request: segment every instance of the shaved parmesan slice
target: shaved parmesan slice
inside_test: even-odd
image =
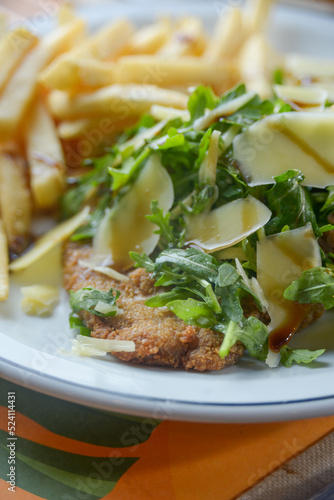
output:
[[[234,137],[237,135],[241,127],[238,125],[233,125],[222,135],[223,149],[226,150],[233,142]]]
[[[90,210],[89,207],[85,207],[82,211],[70,219],[60,224],[41,237],[36,243],[32,249],[10,264],[9,269],[14,272],[20,271],[25,269],[33,264],[46,254],[52,250],[55,246],[64,241],[80,226],[86,221]]]
[[[49,316],[52,312],[55,306],[58,304],[60,295],[57,287],[44,285],[32,285],[30,286],[21,287],[21,290],[23,297],[21,304],[22,309],[26,314],[36,316]]]
[[[246,130],[235,138],[233,142],[235,158],[243,175],[250,186],[254,186],[274,183],[274,177],[280,175],[288,170],[297,168],[301,170],[305,177],[302,185],[323,188],[334,183],[334,144],[332,139],[334,127],[334,113],[296,113],[290,112],[268,116],[252,125]]]
[[[295,310],[299,305],[287,300],[283,296],[284,290],[295,280],[301,276],[302,272],[308,269],[321,266],[321,259],[319,246],[313,233],[311,223],[305,226],[300,228],[266,237],[257,243],[257,274],[259,283],[268,302],[268,310],[271,320],[269,327],[271,331],[298,320],[299,311]]]
[[[131,188],[120,200],[116,207],[111,210],[107,211],[96,231],[93,241],[93,254],[95,258],[102,259],[110,257],[111,263],[114,267],[124,270],[132,266],[133,262],[129,256],[129,251],[134,251],[150,255],[158,243],[159,235],[155,234],[156,226],[145,217],[151,213],[151,202],[156,199],[163,211],[168,211],[174,202],[174,194],[172,181],[168,173],[161,163],[158,155],[152,155],[148,160],[140,175]]]
[[[72,347],[70,352],[61,349],[59,353],[72,355],[76,356],[97,357],[104,357],[107,353],[120,352],[135,352],[135,344],[133,341],[129,341],[109,339],[100,339],[78,335],[77,335],[76,339],[71,339]]]
[[[165,119],[169,120],[173,119],[178,118],[185,122],[190,121],[190,114],[188,110],[182,110],[170,107],[159,105],[153,105],[151,108],[150,113],[152,117],[158,120],[165,120]]]
[[[88,337],[80,335],[77,335],[76,338],[79,344],[88,346],[101,351],[110,352],[135,352],[135,343],[132,341],[121,340],[109,339],[101,339],[92,337]]]
[[[301,86],[283,85],[274,85],[273,87],[276,94],[279,98],[285,101],[295,103],[300,108],[305,111],[324,111],[326,101],[328,96],[328,92],[324,89],[310,86],[306,87]]]
[[[257,297],[262,305],[263,309],[266,311],[267,311],[269,306],[268,302],[260,285],[258,281],[255,277],[252,277],[250,281],[251,281],[251,288],[253,292]]]
[[[236,268],[239,274],[242,278],[244,282],[245,285],[249,288],[251,288],[251,282],[248,277],[246,273],[239,260],[239,259],[236,258],[235,260]]]
[[[263,291],[258,281],[254,276],[250,280],[247,275],[238,258],[235,258],[236,268],[239,274],[243,280],[245,285],[249,288],[258,299],[261,304],[264,311],[268,311],[268,301],[267,301]]]
[[[309,58],[301,55],[295,54],[287,55],[286,60],[285,66],[287,71],[294,76],[299,80],[302,80],[303,78],[322,79],[330,79],[334,78],[334,64],[332,59],[325,60]]]
[[[129,277],[128,276],[118,272],[111,268],[106,266],[103,266],[95,265],[89,262],[90,261],[79,260],[78,263],[81,267],[85,267],[97,272],[104,274],[115,280],[123,282],[129,281]]]
[[[211,211],[210,212],[188,217],[187,221],[186,238],[187,244],[193,243],[208,253],[232,246],[256,231],[270,220],[271,212],[264,204],[249,195],[247,198],[235,200]]]
[[[212,133],[208,150],[199,170],[199,183],[206,183],[214,186],[216,182],[216,177],[217,163],[219,156],[219,141],[221,133],[215,129]]]
[[[202,130],[210,126],[214,122],[220,118],[224,116],[228,116],[234,113],[246,104],[255,97],[256,93],[252,91],[253,92],[248,92],[232,100],[223,103],[218,106],[214,109],[209,111],[194,122],[193,127],[196,130]]]
[[[94,309],[96,311],[103,314],[108,314],[115,311],[117,315],[123,312],[122,308],[121,310],[117,305],[111,305],[101,301],[98,301]]]
[[[268,352],[268,354],[266,360],[266,364],[271,368],[275,368],[279,365],[281,356],[279,352],[274,352],[269,349]]]
[[[79,343],[76,339],[71,339],[72,347],[72,348],[71,352],[61,351],[61,353],[67,354],[71,354],[75,356],[98,357],[102,357],[106,356],[107,352],[102,350],[96,349],[84,344]]]

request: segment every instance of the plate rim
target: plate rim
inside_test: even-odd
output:
[[[157,407],[164,412],[164,420],[179,420],[196,422],[219,423],[248,423],[296,420],[334,415],[334,394],[315,398],[269,402],[245,403],[212,403],[169,399],[147,396],[142,396],[90,387],[68,380],[63,380],[54,376],[40,372],[32,368],[23,368],[17,363],[0,357],[0,371],[2,377],[21,386],[58,398],[74,402],[78,404],[112,412],[123,413],[150,418],[155,417]],[[24,382],[20,372],[29,373],[29,382]],[[243,408],[247,410],[245,415],[241,410]],[[69,391],[64,390],[66,387]]]

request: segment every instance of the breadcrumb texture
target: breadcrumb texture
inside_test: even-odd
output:
[[[162,291],[154,286],[154,279],[143,269],[137,269],[128,273],[129,281],[120,283],[102,274],[80,266],[78,260],[88,260],[91,254],[91,246],[70,242],[65,245],[63,254],[64,286],[68,291],[76,291],[84,287],[92,287],[107,292],[111,287],[120,291],[121,295],[117,302],[123,313],[114,317],[104,318],[82,311],[80,316],[91,331],[93,337],[105,339],[130,340],[135,341],[136,351],[132,353],[115,353],[114,355],[125,361],[141,364],[166,366],[200,371],[219,370],[235,364],[245,351],[242,344],[238,342],[232,347],[228,356],[221,359],[218,353],[222,340],[222,335],[212,330],[187,325],[170,311],[166,308],[153,308],[145,306],[145,301],[151,296]]]

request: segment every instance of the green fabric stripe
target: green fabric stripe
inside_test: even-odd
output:
[[[110,447],[125,447],[133,445],[134,441],[131,437],[135,436],[136,444],[140,444],[148,439],[159,421],[152,419],[124,416],[95,409],[64,401],[38,393],[4,380],[0,378],[0,405],[7,407],[7,391],[16,391],[16,409],[25,415],[54,433],[76,440],[96,445]]]
[[[75,487],[76,490],[86,494],[95,495],[99,498],[105,496],[113,489],[117,482],[108,481],[104,481],[98,474],[93,472],[87,477],[81,476],[44,464],[39,461],[29,458],[17,453],[17,457],[25,463],[37,471],[69,487]]]
[[[24,490],[40,497],[46,500],[75,500],[79,499],[90,500],[100,500],[101,497],[91,494],[86,494],[78,493],[74,487],[68,486],[41,473],[20,460],[17,455],[16,466],[16,486]],[[8,481],[7,473],[9,473],[9,466],[7,461],[8,457],[8,453],[4,447],[0,445],[0,476],[4,481]],[[15,492],[12,497],[15,499]]]
[[[71,474],[87,477],[91,474],[97,474],[101,475],[103,479],[116,483],[121,476],[137,461],[138,457],[93,457],[74,454],[42,445],[18,436],[16,443],[16,451],[21,454],[21,458],[24,457],[28,460],[31,459],[47,466],[55,468]],[[4,431],[0,430],[0,443],[6,441],[7,435]]]

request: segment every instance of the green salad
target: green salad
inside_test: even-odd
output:
[[[334,307],[334,251],[331,244],[331,215],[334,210],[334,114],[330,112],[297,112],[287,103],[277,97],[264,101],[240,84],[219,98],[208,88],[200,86],[190,94],[187,111],[155,106],[133,127],[125,131],[102,157],[84,161],[87,173],[73,180],[62,200],[62,217],[66,219],[76,214],[87,204],[91,207],[87,222],[72,235],[72,241],[92,241],[92,265],[109,266],[122,275],[135,266],[152,273],[160,292],[147,299],[146,305],[153,308],[166,307],[187,324],[212,329],[222,334],[220,354],[224,358],[236,341],[241,341],[250,356],[273,365],[311,362],[324,352],[323,345],[316,351],[289,348],[288,344],[296,330],[313,321],[311,314]],[[77,292],[70,297],[75,312],[83,308],[92,312],[99,302],[98,316],[116,315],[114,294],[86,289],[84,294]]]

